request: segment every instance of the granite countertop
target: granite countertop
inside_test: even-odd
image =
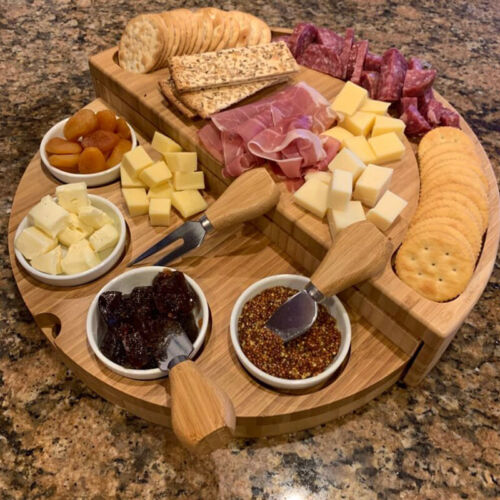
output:
[[[500,412],[499,395],[500,273],[498,263],[483,295],[439,363],[418,388],[397,385],[356,412],[331,423],[304,432],[267,439],[233,441],[229,448],[205,457],[195,457],[178,445],[172,432],[139,419],[100,398],[65,368],[35,325],[18,292],[8,263],[7,230],[10,208],[17,184],[48,126],[75,111],[95,97],[88,69],[87,56],[116,43],[127,19],[137,14],[176,7],[202,5],[198,1],[64,0],[6,0],[0,8],[0,136],[1,172],[0,195],[0,258],[2,262],[0,300],[0,496],[4,498],[173,498],[212,499],[443,498],[491,498],[500,496]],[[496,1],[371,1],[307,2],[276,0],[272,2],[216,1],[219,7],[247,9],[273,25],[290,26],[305,19],[340,30],[353,25],[358,36],[369,39],[377,53],[394,44],[407,55],[420,55],[440,71],[435,87],[457,108],[476,131],[499,174],[500,146],[500,12]]]

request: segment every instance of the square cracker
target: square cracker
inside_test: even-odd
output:
[[[170,79],[168,78],[164,80],[159,80],[158,84],[162,93],[169,103],[179,110],[184,116],[191,119],[196,117],[197,113],[193,110],[187,106],[181,101],[177,97],[174,91],[174,86]]]

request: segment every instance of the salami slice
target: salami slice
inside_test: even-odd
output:
[[[443,113],[444,108],[442,104],[433,98],[429,102],[427,106],[427,113],[424,115],[430,125],[434,127],[439,125],[441,121],[442,111]]]
[[[352,83],[359,84],[361,80],[361,76],[363,68],[366,55],[368,51],[368,40],[363,40],[357,43],[358,46],[356,58],[351,78]]]
[[[351,28],[347,28],[346,33],[344,38],[344,42],[340,58],[343,66],[343,70],[342,79],[346,79],[349,57],[354,40],[354,30]]]
[[[416,97],[404,97],[399,101],[398,106],[398,110],[400,115],[404,113],[410,105],[414,105],[418,110],[418,98]]]
[[[378,90],[377,98],[387,102],[393,102],[397,101],[401,98],[404,81],[407,68],[407,64],[405,59],[399,50],[395,48],[391,48],[384,53],[383,58],[380,75],[380,80]]]
[[[400,118],[406,123],[405,134],[414,136],[422,135],[431,130],[431,126],[429,124],[419,111],[415,105],[410,105]]]
[[[379,55],[372,53],[368,51],[365,58],[364,65],[364,70],[381,72],[380,71],[381,67],[383,58]]]
[[[344,40],[342,36],[327,28],[320,27],[318,29],[317,42],[328,47],[332,48],[339,56],[342,51]]]
[[[373,71],[362,71],[360,81],[361,86],[365,88],[368,92],[370,98],[375,99],[377,95],[380,76],[379,72]]]
[[[417,70],[421,70],[423,69],[423,65],[420,59],[419,59],[415,57],[410,57],[410,59],[408,61],[408,70],[412,70],[416,69]]]
[[[343,66],[339,56],[333,48],[323,45],[314,43],[309,45],[301,56],[297,59],[298,63],[318,71],[329,74],[334,77],[341,78],[343,73]]]
[[[427,70],[419,69],[409,69],[406,73],[403,88],[403,96],[408,97],[417,97],[423,95],[427,89],[431,88],[437,73],[434,69]]]
[[[451,110],[444,108],[443,107],[441,114],[440,121],[440,125],[453,127],[460,128],[460,120],[459,115],[455,112]]]
[[[309,23],[299,23],[295,28],[291,36],[291,42],[292,46],[291,51],[295,58],[299,58],[303,53],[306,49],[309,44],[315,41],[318,33],[317,29],[313,24]]]
[[[359,44],[358,42],[354,42],[352,45],[349,55],[347,66],[347,68],[345,78],[346,80],[350,80],[354,70]]]

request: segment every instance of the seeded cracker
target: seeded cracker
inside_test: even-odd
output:
[[[174,86],[170,79],[167,78],[166,80],[162,80],[158,81],[160,89],[162,93],[169,103],[179,110],[184,116],[191,119],[197,116],[197,113],[191,109],[176,97],[174,90]]]

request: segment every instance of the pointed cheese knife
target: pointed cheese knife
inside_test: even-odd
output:
[[[304,290],[299,292],[278,308],[265,325],[287,342],[305,333],[312,325],[316,319],[318,310],[318,304],[326,297],[333,296],[347,288],[374,276],[383,270],[393,251],[393,246],[389,239],[384,235],[370,221],[362,221],[349,226],[338,233],[332,246],[312,276]]]

